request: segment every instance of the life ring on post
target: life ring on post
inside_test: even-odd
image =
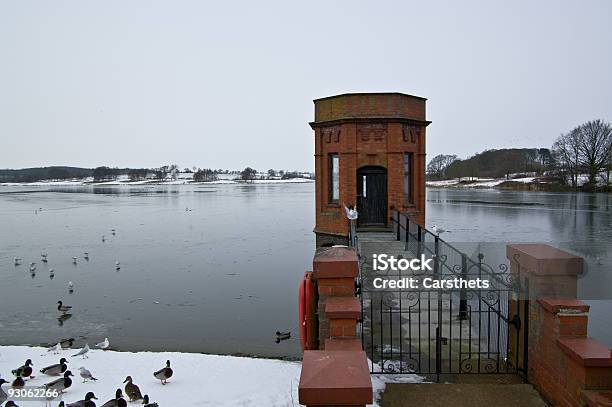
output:
[[[313,350],[316,346],[315,316],[316,304],[313,303],[316,299],[316,290],[314,282],[312,278],[312,272],[306,272],[300,284],[299,291],[299,315],[300,339],[302,350]]]

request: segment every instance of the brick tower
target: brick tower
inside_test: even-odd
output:
[[[391,227],[390,219],[393,210],[405,211],[418,223],[425,224],[425,132],[430,122],[426,120],[426,99],[401,93],[354,93],[315,99],[315,120],[309,124],[315,132],[316,214],[315,230],[317,247],[335,244],[347,244],[349,227],[343,206],[357,205],[359,216],[356,227],[363,230],[379,230]]]

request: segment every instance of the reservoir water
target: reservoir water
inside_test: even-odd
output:
[[[127,186],[0,186],[0,344],[44,344],[70,337],[76,338],[78,346],[110,338],[112,348],[123,350],[167,350],[293,358],[300,355],[297,333],[297,285],[304,271],[311,269],[314,244],[314,183],[300,184],[214,184]],[[587,257],[588,271],[579,283],[581,294],[592,304],[590,334],[612,346],[612,331],[609,314],[612,309],[612,281],[610,270],[612,239],[612,199],[610,195],[429,188],[427,195],[427,225],[437,224],[449,230],[442,238],[457,242],[499,242],[503,261],[503,242],[550,242]],[[71,317],[58,319],[57,300],[75,307]],[[276,330],[292,330],[293,338],[278,344],[274,342]],[[13,266],[13,257],[23,257],[23,265]],[[70,280],[76,285],[73,294],[66,288]],[[29,271],[29,262],[37,262],[34,274]],[[48,253],[48,263],[40,262],[42,253]],[[54,268],[52,279],[48,268]]]

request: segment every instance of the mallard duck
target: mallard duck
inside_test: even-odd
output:
[[[33,370],[32,368],[33,364],[31,360],[32,359],[27,359],[24,364],[20,367],[12,371],[13,375],[23,377],[35,378],[32,375]]]
[[[22,388],[25,386],[25,382],[21,376],[19,376],[15,378],[11,385],[11,387],[16,389],[18,388]]]
[[[65,358],[61,358],[58,364],[56,364],[45,367],[40,370],[40,372],[46,375],[53,376],[58,376],[64,373],[67,369],[67,361]]]
[[[97,398],[93,392],[88,392],[83,400],[80,400],[76,402],[68,404],[67,407],[96,407],[96,403],[91,400],[97,400]]]
[[[67,338],[69,339],[64,339],[60,340],[60,344],[63,349],[71,348],[73,346],[74,338]]]
[[[5,405],[5,407],[19,407],[19,406],[15,404],[11,399],[10,401],[8,401]]]
[[[173,376],[173,371],[170,366],[170,362],[168,359],[166,362],[166,367],[163,368],[153,373],[154,377],[161,381],[161,382],[164,386],[166,384],[168,379]]]
[[[80,375],[83,379],[83,383],[85,383],[87,381],[97,381],[97,380],[92,374],[89,370],[84,367],[79,367],[79,373]]]
[[[142,405],[143,403],[144,407],[158,407],[158,403],[150,403],[149,400],[149,396],[147,395],[145,395],[143,399]]]
[[[8,383],[10,383],[1,378],[0,379],[0,405],[6,401],[8,397],[7,393],[1,388],[2,385]]]
[[[73,375],[69,369],[68,371],[64,372],[64,376],[61,378],[48,383],[43,386],[46,390],[56,390],[60,392],[64,392],[64,390],[68,388],[72,385],[72,381],[70,377]]]
[[[66,313],[72,310],[72,306],[65,305],[64,306],[62,301],[58,301],[57,303],[58,305],[57,310],[61,312]]]
[[[123,399],[122,389],[117,389],[116,391],[115,398],[108,401],[101,406],[104,407],[126,407],[127,403],[125,399]]]
[[[127,377],[124,382],[125,384],[126,382],[125,389],[125,393],[131,401],[134,401],[142,399],[142,394],[138,386],[134,384],[133,385],[133,380],[131,376],[127,376]]]

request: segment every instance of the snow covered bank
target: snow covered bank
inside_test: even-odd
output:
[[[98,398],[97,406],[113,398],[117,388],[123,389],[126,376],[131,375],[143,394],[148,394],[152,402],[156,402],[161,406],[289,406],[298,405],[297,391],[301,366],[300,362],[289,362],[277,360],[169,352],[165,353],[142,352],[138,353],[92,350],[88,359],[71,356],[79,350],[63,350],[59,355],[53,355],[44,348],[20,346],[1,346],[0,351],[0,376],[6,380],[13,381],[11,371],[22,365],[28,357],[33,361],[35,378],[26,382],[26,386],[39,386],[56,379],[39,373],[40,368],[57,363],[62,356],[68,360],[68,367],[75,376],[72,384],[62,399],[70,403],[82,399],[88,391],[93,391]],[[166,386],[153,377],[153,372],[164,367],[166,360],[170,360],[174,373]],[[83,383],[77,369],[82,366],[88,368],[99,381]],[[41,401],[17,402],[20,407],[44,405]],[[9,384],[2,387],[7,392]]]
[[[222,179],[206,182],[196,182],[189,180],[174,180],[160,181],[156,180],[130,181],[117,180],[101,182],[95,182],[91,180],[55,181],[43,181],[27,183],[0,183],[0,186],[81,186],[85,185],[92,186],[125,186],[156,185],[197,185],[220,184],[283,184],[306,183],[313,183],[314,179],[298,178],[290,179],[270,179],[268,180],[260,179],[249,181],[250,182]]]
[[[99,406],[114,397],[117,388],[125,389],[123,382],[129,374],[143,394],[149,394],[151,402],[157,402],[161,407],[170,406],[239,406],[286,407],[298,406],[298,391],[301,363],[267,359],[169,352],[158,353],[148,352],[135,353],[95,350],[88,352],[89,358],[72,357],[79,349],[64,350],[55,355],[41,347],[13,346],[0,346],[0,377],[12,382],[13,378],[11,371],[23,365],[26,359],[32,359],[35,378],[27,381],[25,386],[39,386],[57,379],[38,372],[41,368],[57,363],[62,356],[68,360],[68,369],[75,375],[72,385],[63,396],[63,400],[70,403],[83,399],[87,392],[93,391],[99,400],[95,403]],[[424,381],[419,375],[373,375],[372,380],[375,400],[379,399],[387,383],[418,383]],[[153,372],[165,366],[166,360],[170,360],[174,374],[165,386],[153,377]],[[83,383],[77,370],[82,366],[87,368],[98,381]],[[40,401],[16,401],[20,407],[45,405]],[[10,385],[3,385],[3,389],[6,393]]]
[[[434,181],[427,181],[425,186],[436,187],[446,187],[469,188],[494,188],[508,181],[526,184],[537,182],[537,177],[525,177],[523,178],[506,179],[504,178],[499,179],[485,178],[459,178],[450,180]]]

